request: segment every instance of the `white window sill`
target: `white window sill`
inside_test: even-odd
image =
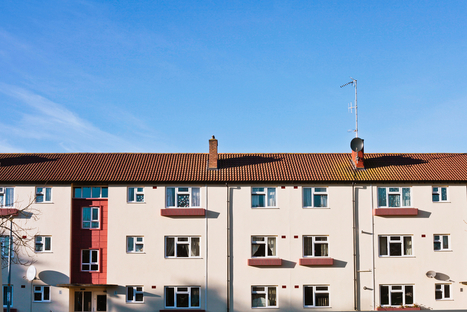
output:
[[[146,252],[128,252],[128,251],[125,253],[130,254],[146,254]]]
[[[304,209],[330,209],[330,207],[301,207]]]
[[[447,250],[435,250],[433,251],[437,253],[440,252],[451,252],[454,250],[449,249]]]
[[[442,203],[452,203],[449,201],[433,201],[433,203],[437,204]]]
[[[379,255],[379,258],[387,258],[391,259],[398,258],[415,258],[417,257],[413,255],[409,256],[383,256]]]
[[[45,204],[54,204],[54,202],[35,202],[35,204],[40,204],[38,205]]]
[[[251,209],[281,209],[278,207],[251,207]]]
[[[36,254],[51,254],[54,252],[52,251],[35,251]]]
[[[146,204],[146,202],[127,202],[127,204]]]
[[[144,301],[126,301],[127,304],[144,304]]]

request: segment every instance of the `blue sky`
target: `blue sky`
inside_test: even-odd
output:
[[[346,109],[354,99],[354,87],[339,88],[353,77],[358,79],[359,134],[365,141],[365,152],[467,152],[467,1],[175,1],[17,1],[1,0],[0,6],[0,152],[208,152],[208,138],[214,134],[219,140],[219,152],[349,152],[349,142],[354,136],[355,116]]]

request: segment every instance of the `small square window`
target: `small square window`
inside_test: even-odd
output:
[[[432,201],[435,202],[447,202],[448,200],[448,194],[447,187],[439,186],[433,186],[432,191]]]
[[[435,284],[435,299],[438,300],[442,300],[451,299],[451,284]]]
[[[173,287],[168,285],[165,289],[165,307],[170,308],[200,308],[200,286],[179,286]]]
[[[253,258],[258,257],[276,257],[276,237],[270,236],[252,236],[251,239],[252,256]]]
[[[140,236],[127,236],[127,252],[130,253],[143,253],[144,249],[144,237]]]
[[[448,235],[435,234],[434,237],[434,250],[437,251],[442,251],[451,250],[450,245],[450,237],[449,233]]]
[[[36,190],[36,197],[35,199],[36,203],[48,203],[52,202],[52,188],[50,187],[37,187]]]
[[[304,288],[304,307],[330,307],[330,295],[329,286],[310,286],[306,285]]]
[[[82,228],[85,229],[96,229],[100,228],[100,208],[98,207],[83,207],[82,210]]]
[[[127,293],[126,302],[131,303],[140,303],[144,302],[144,294],[143,287],[141,286],[127,286]]]
[[[327,188],[325,187],[304,187],[303,190],[303,207],[306,208],[324,208],[328,207],[328,197]]]
[[[34,302],[49,302],[51,301],[50,294],[50,286],[34,286]]]
[[[38,252],[51,252],[52,250],[52,237],[50,236],[42,236],[37,235],[36,237],[35,235],[35,251]]]
[[[272,187],[267,188],[265,187],[252,187],[251,200],[252,204],[252,208],[267,208],[276,207],[276,188]]]
[[[144,188],[142,187],[129,187],[128,190],[128,202],[133,203],[140,203],[144,202]]]
[[[252,296],[251,301],[252,299],[252,308],[263,308],[278,307],[277,296],[277,286],[252,286],[251,290]]]
[[[305,236],[303,237],[304,249],[304,257],[327,257],[329,256],[329,252],[328,237],[326,236]]]

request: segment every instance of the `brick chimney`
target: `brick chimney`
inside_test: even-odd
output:
[[[357,169],[364,169],[364,152],[363,143],[361,150],[357,152],[357,151],[352,150],[352,160],[354,164]],[[363,140],[361,141],[363,142]]]
[[[209,141],[209,150],[208,165],[208,169],[218,169],[218,140],[214,138],[216,137],[213,135],[211,139]]]

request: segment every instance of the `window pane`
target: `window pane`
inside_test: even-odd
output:
[[[312,237],[304,237],[304,256],[312,256],[313,254],[313,246]]]
[[[406,207],[409,206],[411,206],[410,197],[410,188],[402,188],[402,193],[403,201],[402,205]]]
[[[200,205],[200,188],[192,188],[192,206],[197,207],[201,206]]]
[[[405,286],[405,304],[409,305],[414,303],[413,300],[413,286]]]
[[[174,288],[166,288],[166,306],[169,307],[173,307],[175,305],[174,298]]]
[[[91,259],[93,263],[96,263],[98,259],[98,251],[96,250],[92,250],[91,253],[91,257],[92,255]]]
[[[190,202],[189,195],[187,194],[177,194],[177,207],[189,207]]]
[[[83,304],[82,300],[83,294],[81,291],[75,291],[74,306],[74,311],[83,311]]]
[[[51,188],[47,188],[45,189],[46,195],[46,201],[51,201]]]
[[[82,190],[83,194],[82,192],[82,197],[85,198],[91,198],[91,187],[83,187]]]
[[[188,257],[189,251],[188,252],[189,245],[187,244],[179,244],[181,243],[177,244],[177,257]]]
[[[44,196],[41,194],[36,194],[36,203],[40,203],[44,202]]]
[[[13,207],[14,205],[14,188],[6,188],[5,201],[5,206],[8,207]]]
[[[447,189],[448,188],[445,187],[441,188],[442,195],[442,199],[443,201],[447,201]]]
[[[189,307],[189,295],[187,294],[182,294],[178,293],[177,295],[176,293],[176,306],[179,307]]]
[[[35,292],[34,295],[34,301],[42,301],[42,294],[37,292]]]
[[[276,254],[276,239],[274,238],[269,238],[268,241],[268,256],[275,256]]]
[[[91,312],[92,310],[92,292],[90,291],[85,291],[84,294],[84,307],[83,311],[87,312]]]
[[[135,301],[139,301],[139,302],[143,301],[143,294],[141,293],[136,293],[135,297]]]
[[[305,306],[313,306],[313,288],[311,287],[305,287]]]
[[[199,307],[199,301],[200,293],[199,295],[200,289],[198,288],[191,288],[191,307]]]
[[[304,188],[303,191],[303,206],[306,207],[310,207],[312,206],[311,197],[311,188]]]
[[[439,202],[439,194],[432,194],[432,201],[435,202]]]
[[[43,300],[47,300],[46,301],[50,300],[50,288],[48,286],[44,286],[43,288],[44,296]]]
[[[266,307],[266,295],[264,294],[252,294],[252,307]]]
[[[199,238],[192,238],[191,241],[191,255],[192,257],[196,257],[199,256]]]
[[[46,251],[50,251],[51,249],[51,237],[45,237],[45,249]]]
[[[444,285],[444,298],[450,298],[450,285]]]
[[[102,187],[102,198],[108,198],[108,187]]]
[[[268,206],[274,207],[275,205],[276,207],[276,189],[274,188],[268,188]]]
[[[255,193],[260,192],[264,192],[264,188],[252,188],[252,192]]]
[[[378,206],[387,206],[386,197],[386,188],[378,188]]]
[[[252,256],[255,257],[265,257],[265,244],[252,244]]]
[[[314,207],[327,207],[327,195],[323,194],[315,194],[314,197]]]
[[[443,237],[443,249],[449,249],[449,236],[445,235]]]
[[[75,187],[74,190],[74,197],[76,198],[80,198],[82,197],[81,192],[81,188],[77,187]]]
[[[135,201],[135,189],[133,188],[129,188],[128,191],[128,201]]]
[[[167,189],[166,197],[167,207],[171,207],[175,206],[175,188],[167,188]]]
[[[391,292],[391,305],[395,305],[399,306],[403,304],[403,293],[401,292]]]
[[[174,238],[167,238],[167,251],[166,249],[167,255],[168,257],[173,256],[174,256]]]
[[[136,201],[139,202],[144,202],[144,194],[137,194],[136,197]]]
[[[100,191],[100,187],[92,187],[92,198],[100,198],[101,196]]]
[[[315,256],[320,257],[327,257],[328,255],[328,245],[327,243],[325,244],[315,244]]]
[[[389,246],[390,248],[390,256],[401,256],[402,254],[402,244],[400,243],[396,243],[390,242]]]
[[[379,237],[380,253],[380,255],[388,255],[387,244],[387,237]]]
[[[440,290],[436,289],[435,292],[435,299],[443,299],[442,295],[442,291],[439,289]]]
[[[90,251],[88,250],[83,250],[82,253],[82,262],[85,263],[89,263],[90,261]]]
[[[263,194],[252,194],[252,207],[265,207],[265,195]]]
[[[268,306],[276,306],[276,288],[274,287],[268,287]]]
[[[317,293],[315,294],[316,302],[316,306],[329,306],[329,294],[327,293]]]
[[[127,237],[127,250],[131,252],[132,251],[133,251],[134,242],[134,238],[132,237]]]
[[[411,237],[404,237],[404,255],[412,255],[412,241]]]
[[[91,221],[91,208],[83,208],[83,221]]]
[[[389,203],[389,207],[400,207],[400,195],[398,194],[390,194],[388,195]]]
[[[95,221],[99,219],[98,217],[99,211],[99,209],[93,208],[92,211],[92,220]]]

